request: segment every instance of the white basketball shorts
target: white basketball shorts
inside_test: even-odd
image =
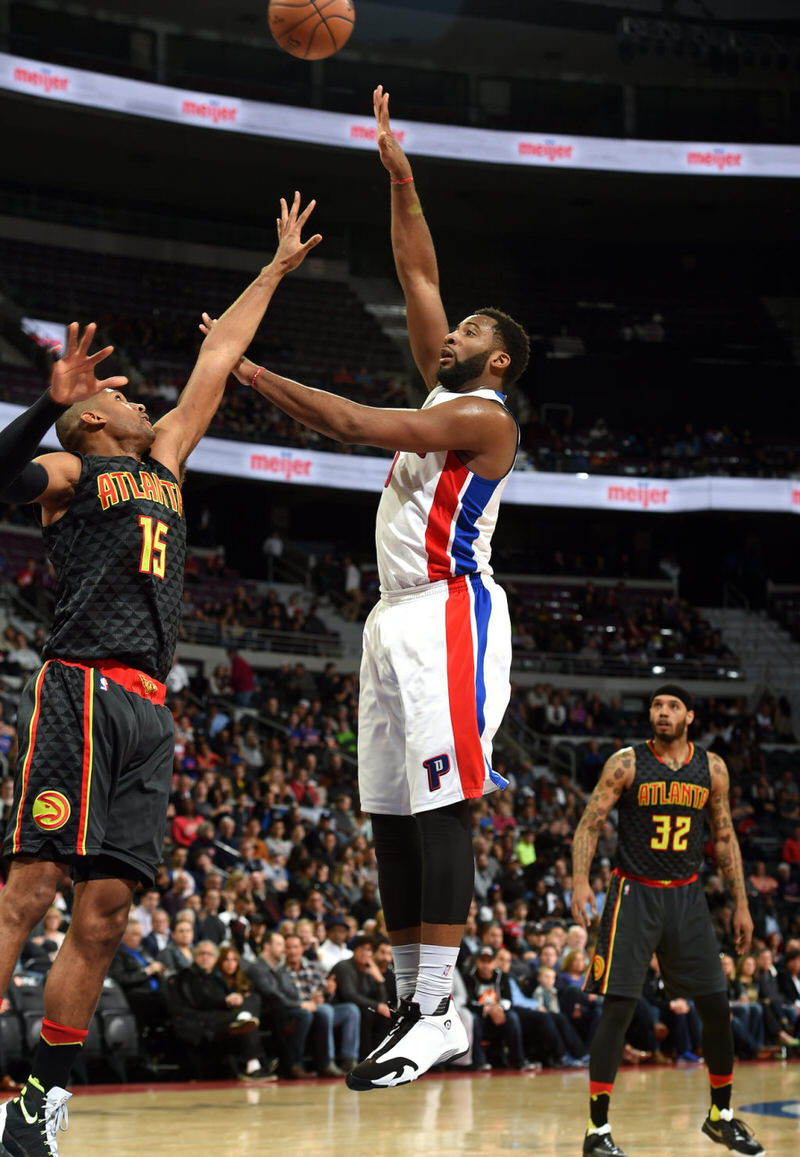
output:
[[[505,592],[489,577],[475,574],[437,582],[407,591],[385,593],[365,622],[360,680],[358,753],[361,806],[366,813],[409,815],[484,795],[508,784],[491,766],[492,741],[510,699],[511,628]]]

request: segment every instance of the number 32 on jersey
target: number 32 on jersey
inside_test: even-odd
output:
[[[687,849],[691,820],[691,816],[674,816],[670,814],[653,814],[651,818],[655,827],[655,832],[650,841],[650,847],[655,850],[666,850],[683,851]]]

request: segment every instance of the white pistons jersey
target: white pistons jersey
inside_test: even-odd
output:
[[[420,453],[405,451],[396,454],[387,478],[377,512],[376,545],[380,585],[383,592],[404,590],[444,579],[476,573],[491,575],[491,539],[496,523],[500,498],[509,474],[497,480],[486,480],[469,470],[454,451]],[[504,395],[489,389],[474,390],[468,395],[450,392],[438,385],[429,394],[422,408],[443,404],[468,396],[504,403]]]
[[[466,468],[453,451],[422,454],[402,452],[395,457],[379,506],[376,537],[382,597],[365,622],[360,680],[358,753],[361,808],[375,814],[408,815],[475,798],[506,786],[508,782],[492,768],[492,741],[510,697],[511,629],[505,592],[491,578],[490,551],[500,497],[507,477],[487,481]],[[441,404],[463,396],[438,387],[431,392],[424,407]],[[486,388],[470,394],[503,404],[503,396]]]

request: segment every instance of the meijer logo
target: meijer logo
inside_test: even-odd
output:
[[[41,90],[45,93],[58,92],[67,92],[69,85],[69,77],[58,75],[46,68],[32,70],[20,67],[14,69],[14,81],[20,84]]]
[[[690,151],[687,156],[687,165],[694,167],[714,168],[721,171],[737,168],[741,168],[742,157],[741,153],[727,151],[723,148],[718,147],[707,151]]]
[[[609,502],[617,503],[646,509],[652,506],[666,506],[669,498],[669,488],[649,485],[649,483],[640,483],[634,486],[610,485],[607,490],[607,498]]]
[[[355,124],[350,126],[350,135],[351,139],[370,141],[376,141],[377,137],[377,127],[359,124]],[[393,130],[393,134],[399,143],[403,143],[405,136],[405,130]]]
[[[287,453],[279,455],[252,454],[250,458],[250,469],[254,472],[262,472],[287,478],[292,478],[300,476],[306,477],[310,475],[312,464],[311,459],[301,459]]]
[[[217,101],[199,102],[187,99],[182,102],[182,114],[187,117],[209,122],[215,125],[222,123],[235,123],[239,109],[235,106],[224,106]]]
[[[543,141],[521,141],[518,146],[518,154],[522,156],[541,157],[553,163],[559,160],[572,160],[573,145],[559,144],[555,139],[547,139]]]

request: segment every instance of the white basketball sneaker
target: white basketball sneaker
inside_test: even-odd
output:
[[[403,1000],[386,1037],[368,1056],[348,1073],[346,1083],[351,1090],[358,1091],[392,1087],[416,1080],[432,1067],[464,1055],[469,1049],[468,1037],[451,997],[444,997],[434,1014],[422,1015],[418,1004],[407,1000]]]

